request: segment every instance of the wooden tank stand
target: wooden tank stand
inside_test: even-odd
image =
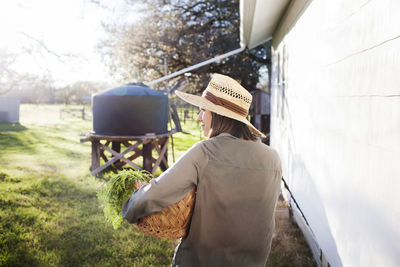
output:
[[[177,131],[173,130],[166,133],[157,135],[151,134],[140,136],[117,136],[99,135],[92,132],[85,133],[85,138],[80,140],[81,143],[90,141],[92,145],[92,163],[90,169],[92,175],[96,175],[111,165],[119,169],[123,166],[127,164],[136,169],[142,170],[143,169],[153,173],[154,173],[159,166],[163,171],[168,168],[167,151],[169,141],[169,137]],[[139,166],[132,161],[139,157],[143,157],[143,163],[142,167]],[[152,157],[154,148],[158,154],[157,158]],[[104,164],[100,166],[100,158],[104,159]],[[112,156],[107,157],[105,153],[107,150]],[[125,149],[121,152],[121,145],[123,145]]]

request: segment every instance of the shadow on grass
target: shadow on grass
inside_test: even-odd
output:
[[[24,131],[18,132],[4,132],[0,131],[0,150],[6,153],[0,153],[0,160],[7,157],[7,150],[14,151],[23,151],[23,153],[31,154],[40,153],[42,147],[49,148],[56,153],[60,155],[65,155],[66,157],[73,158],[83,159],[86,157],[81,153],[80,153],[68,148],[69,144],[73,144],[73,142],[61,136],[55,136],[50,137],[44,133],[34,130],[30,130],[26,127]]]
[[[291,217],[289,218],[276,218],[275,232],[275,236],[272,241],[271,248],[267,263],[265,267],[286,267],[290,266],[303,267],[318,267],[313,257],[313,255],[300,229]]]
[[[137,233],[131,225],[125,224],[121,229],[115,230],[105,220],[97,198],[95,190],[85,188],[66,178],[59,178],[49,177],[37,181],[25,187],[14,187],[0,203],[0,266],[57,266],[80,266],[84,265],[93,266],[101,265],[118,266],[128,265],[133,266],[157,266],[168,265],[173,252],[173,247],[168,240],[155,240]]]
[[[35,148],[36,144],[43,141],[43,138],[36,133],[31,131],[30,132],[28,128],[24,128],[26,129],[19,132],[5,131],[0,131],[0,150],[6,153],[0,153],[0,159],[7,154],[7,149],[18,149],[24,152],[31,153],[35,152]]]
[[[30,243],[25,241],[27,232],[24,230],[28,227],[32,227],[36,220],[37,216],[28,209],[22,209],[21,203],[17,203],[16,201],[0,199],[0,266],[40,266],[39,262],[35,257],[35,252],[29,249]]]
[[[39,266],[45,265],[79,266],[93,250],[98,239],[94,238],[98,235],[98,228],[91,223],[90,216],[99,211],[93,207],[93,201],[96,197],[95,193],[82,190],[69,180],[60,178],[46,178],[25,187],[18,187],[13,190],[11,199],[1,200],[0,227],[1,231],[0,254],[0,266]],[[103,235],[103,239],[109,239],[110,235]],[[85,224],[81,219],[87,220]],[[29,239],[25,237],[32,235]]]
[[[27,130],[28,128],[24,126],[19,123],[0,123],[0,132],[18,132]]]

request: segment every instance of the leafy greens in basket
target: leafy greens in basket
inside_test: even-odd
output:
[[[105,184],[101,188],[97,195],[103,207],[104,214],[107,220],[113,225],[114,229],[116,229],[121,225],[122,221],[122,205],[131,195],[136,189],[135,182],[136,180],[144,182],[149,182],[154,176],[150,173],[146,171],[134,170],[123,170],[114,176]]]

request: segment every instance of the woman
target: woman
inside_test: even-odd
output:
[[[281,170],[280,161],[276,152],[261,142],[257,136],[264,137],[246,118],[252,99],[251,94],[237,82],[229,77],[215,73],[201,97],[180,92],[175,92],[179,97],[201,109],[197,119],[201,123],[202,131],[208,139],[197,143],[181,156],[179,160],[160,176],[133,193],[123,206],[123,216],[129,223],[135,223],[140,218],[161,210],[165,207],[181,200],[187,193],[196,187],[196,199],[189,232],[176,248],[172,266],[265,266],[270,249],[274,225],[274,211],[280,190]]]

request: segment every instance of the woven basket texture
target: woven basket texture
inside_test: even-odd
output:
[[[135,224],[135,227],[145,234],[151,236],[161,238],[167,238],[176,239],[184,237],[187,235],[187,232],[190,225],[191,217],[193,213],[193,209],[195,198],[195,190],[192,190],[180,201],[165,208],[159,212],[150,215],[142,218]]]

